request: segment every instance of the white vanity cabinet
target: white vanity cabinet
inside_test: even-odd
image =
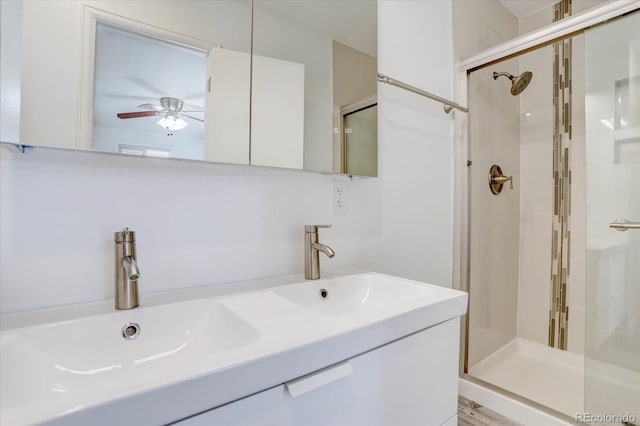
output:
[[[319,371],[178,422],[182,426],[210,425],[237,426],[320,426],[333,425],[355,426],[408,426],[412,425],[429,426],[456,424],[459,335],[459,318],[455,318],[400,339]]]

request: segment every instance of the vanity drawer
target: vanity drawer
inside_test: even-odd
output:
[[[442,425],[457,412],[457,395],[459,320],[457,318],[404,338],[343,362],[281,385],[186,419],[178,423],[182,426],[214,425],[235,426],[278,426],[291,425],[320,426],[342,426],[365,425],[370,426],[411,425],[430,426]]]

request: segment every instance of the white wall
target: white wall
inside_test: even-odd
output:
[[[553,3],[526,15],[519,17],[519,34],[522,35],[534,31],[552,23],[553,17],[553,11],[554,5]],[[573,1],[571,5],[572,9],[572,15],[575,15],[605,3],[611,0],[581,0],[577,1]]]
[[[366,237],[357,242],[358,264],[366,268],[449,286],[452,278],[452,243],[453,135],[452,116],[444,113],[440,104],[391,86],[378,84],[379,111],[379,178],[366,180],[359,184],[361,195],[367,197],[369,210],[359,218],[354,218],[354,222],[365,221],[359,226],[368,226]],[[447,98],[452,98],[452,21],[450,0],[402,1],[383,0],[379,2],[378,19],[378,72]]]
[[[113,297],[113,232],[125,225],[137,230],[141,275],[140,288],[143,295],[148,292],[297,272],[303,269],[303,224],[332,222],[335,227],[321,232],[321,239],[338,252],[333,260],[322,259],[322,268],[350,265],[443,285],[451,286],[452,257],[452,121],[439,104],[390,86],[379,86],[379,178],[350,182],[348,215],[331,214],[330,176],[265,169],[38,149],[23,155],[3,146],[0,150],[0,307],[2,313]],[[384,1],[379,3],[379,71],[445,97],[452,97],[451,1]]]
[[[15,142],[20,141],[20,94],[21,72],[21,34],[22,8],[21,1],[0,1],[0,117],[0,141]]]
[[[484,50],[518,36],[518,20],[502,3],[496,0],[455,0],[453,4],[455,51],[456,57],[463,60]]]
[[[3,311],[110,298],[113,290],[113,232],[126,225],[137,231],[138,258],[142,273],[140,288],[142,293],[161,290],[290,273],[301,270],[303,263],[303,224],[333,222],[334,228],[323,233],[321,238],[338,252],[332,266],[349,265],[353,259],[349,241],[356,231],[349,225],[350,216],[332,217],[329,204],[330,178],[326,176],[228,166],[37,149],[22,156],[6,148],[2,150],[2,237],[1,306]]]

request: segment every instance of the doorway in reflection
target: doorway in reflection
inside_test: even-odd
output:
[[[204,114],[208,53],[203,50],[138,33],[102,22],[97,22],[96,29],[93,124],[93,148],[97,150],[141,155],[195,159],[205,159],[204,128]]]
[[[342,149],[344,162],[342,172],[346,174],[370,176],[377,176],[377,103],[349,112],[343,114],[343,144]]]

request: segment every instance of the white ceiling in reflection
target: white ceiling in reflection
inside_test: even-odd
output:
[[[259,0],[254,3],[255,7],[274,15],[302,25],[331,39],[377,58],[377,2],[373,0]]]

